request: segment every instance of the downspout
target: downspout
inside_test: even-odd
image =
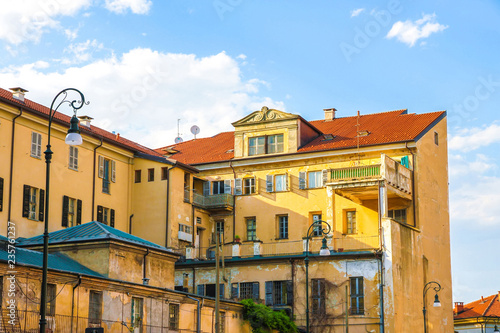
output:
[[[165,241],[165,247],[168,248],[169,244],[168,239],[169,241],[169,198],[171,177],[170,176],[170,170],[171,170],[177,167],[177,165],[175,165],[171,168],[167,169],[167,186],[166,205],[166,222]]]
[[[381,195],[381,184],[379,181],[378,186],[378,212],[379,234],[379,256],[378,258],[380,263],[379,266],[380,272],[379,270],[380,280],[379,288],[380,308],[380,333],[384,333],[384,325],[385,327],[384,318],[384,288],[385,284],[384,273],[384,250],[383,235],[382,218],[383,210],[385,213],[385,207],[382,211],[382,204],[383,206]]]
[[[233,194],[233,205],[232,209],[233,221],[233,242],[235,238],[235,211],[236,201]],[[229,164],[233,172],[233,177],[235,183],[236,177],[236,173],[233,166],[232,165],[232,161],[230,161]]]
[[[292,291],[296,290],[295,289],[294,285],[293,285],[295,281],[295,261],[292,259],[290,259],[291,269],[291,273],[292,287]],[[292,304],[292,319],[294,315],[294,304],[292,303]],[[292,302],[295,298],[296,297],[292,297]]]
[[[146,248],[147,251],[143,258],[143,283],[144,285],[148,285],[149,278],[146,277],[146,258],[150,253],[149,248]]]
[[[200,300],[186,295],[186,297],[197,302],[197,328],[196,332],[198,333],[201,333],[201,311]]]
[[[194,265],[192,269],[193,273],[192,282],[193,288],[193,292],[191,293],[195,294],[195,280],[196,282],[195,276],[196,272],[195,274],[195,269]]]
[[[91,220],[94,221],[95,207],[95,193],[96,173],[96,150],[102,146],[103,144],[103,139],[101,136],[100,140],[100,144],[94,148],[93,157],[93,174],[92,193],[92,216]]]
[[[416,221],[417,221],[416,217],[417,213],[416,211],[415,196],[415,177],[414,179],[416,165],[415,162],[415,156],[413,152],[408,148],[407,143],[408,142],[405,142],[405,146],[412,156],[412,167],[413,169],[411,174],[412,176],[412,199],[413,217],[414,221],[413,226],[416,227],[417,227]]]
[[[73,332],[74,310],[74,296],[75,290],[79,285],[80,287],[81,281],[82,283],[81,275],[78,275],[78,280],[77,284],[73,287],[72,296],[72,300],[71,317],[71,333]]]
[[[134,214],[131,214],[129,218],[129,234],[132,234],[132,219],[134,216]]]
[[[9,228],[9,224],[11,221],[12,196],[12,186],[13,174],[14,154],[14,150],[15,128],[15,123],[17,118],[21,116],[23,112],[22,108],[19,107],[19,109],[20,113],[14,117],[12,123],[11,144],[10,168],[9,183],[9,203],[8,207],[7,226],[7,231],[6,235],[8,235]]]

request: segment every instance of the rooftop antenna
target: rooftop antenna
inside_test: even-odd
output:
[[[183,142],[183,140],[181,136],[180,135],[179,124],[181,119],[177,119],[177,127],[178,129],[177,136],[174,141],[177,144]]]
[[[193,125],[190,130],[193,135],[194,133],[194,139],[196,139],[196,135],[200,133],[200,129],[197,125]]]

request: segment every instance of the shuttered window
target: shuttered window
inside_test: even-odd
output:
[[[325,279],[311,279],[312,312],[314,314],[318,314],[322,315],[325,314],[326,310],[325,302],[326,298],[325,293]]]
[[[104,158],[103,156],[99,156],[98,161],[98,178],[102,178],[103,182],[102,191],[104,193],[110,194],[110,182],[116,182],[116,165],[115,161]]]
[[[97,291],[93,291],[91,290],[89,294],[89,312],[88,316],[89,320],[89,324],[100,324],[101,322],[102,310],[102,292]]]
[[[97,208],[97,221],[103,223],[112,227],[115,227],[115,210],[98,205]]]
[[[81,224],[82,205],[82,201],[67,196],[63,196],[62,220],[62,227],[72,227]]]
[[[24,185],[23,190],[23,205],[22,216],[35,221],[44,221],[44,209],[45,191],[28,185]]]
[[[363,277],[350,277],[350,292],[351,310],[351,314],[356,315],[364,315],[364,294],[363,281]]]
[[[172,330],[178,330],[179,326],[179,304],[169,304],[169,329]]]
[[[270,306],[293,305],[293,284],[291,280],[287,281],[266,281],[265,285],[266,299],[266,305]]]
[[[37,158],[41,158],[41,145],[42,137],[40,133],[32,132],[31,141],[31,151],[30,155],[33,157]]]
[[[68,167],[73,170],[78,170],[78,147],[73,146],[69,146],[69,162]]]

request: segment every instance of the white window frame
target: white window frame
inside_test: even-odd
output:
[[[38,158],[40,159],[41,157],[41,150],[42,140],[42,136],[41,134],[36,132],[32,132],[31,139],[31,157]]]
[[[76,225],[76,212],[77,200],[73,198],[68,198],[68,227],[72,227]]]
[[[78,169],[78,147],[73,146],[69,146],[69,162],[68,166],[70,170],[71,169],[77,171]]]
[[[287,185],[288,183],[287,174],[282,174],[278,175],[275,175],[274,178],[274,191],[277,192],[283,192],[288,190]],[[278,179],[281,179],[281,182],[278,181]],[[279,186],[281,183],[281,187]]]
[[[256,181],[255,177],[251,177],[247,178],[243,178],[242,183],[242,189],[243,195],[248,195],[257,193],[256,192]],[[248,185],[247,183],[248,181]]]
[[[312,189],[315,188],[319,188],[323,187],[323,172],[320,170],[316,171],[312,171],[308,172],[307,177],[308,183],[307,181],[308,188]]]
[[[36,221],[40,220],[39,219],[39,197],[40,193],[38,188],[32,187],[30,187],[30,194],[29,199],[30,197],[29,204],[29,212],[28,219]]]

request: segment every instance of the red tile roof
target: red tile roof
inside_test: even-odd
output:
[[[158,156],[162,156],[154,150],[143,146],[120,136],[91,125],[90,128],[80,125],[81,134],[88,134],[98,138],[102,138],[106,141],[118,145],[135,152],[140,152],[151,155]],[[50,110],[49,108],[25,98],[24,103],[14,98],[13,97],[10,91],[0,88],[0,100],[6,100],[12,104],[17,105],[23,108],[46,117],[48,117]],[[71,117],[61,113],[57,112],[54,115],[54,121],[58,120],[69,127],[69,124]]]
[[[457,313],[457,309],[455,306],[454,313],[454,319],[463,319],[481,317],[500,317],[500,292],[497,294],[482,298],[476,301],[463,305],[463,310]]]
[[[368,131],[368,135],[359,138],[360,147],[373,145],[412,141],[416,140],[432,126],[446,115],[445,111],[422,114],[407,114],[406,109],[366,115],[347,117],[334,119],[330,121],[322,120],[310,121],[309,123],[324,133],[334,135],[333,140],[323,140],[325,136],[321,135],[298,149],[298,153],[343,149],[357,147],[358,120],[359,122],[359,131]],[[223,132],[212,137],[187,141],[182,143],[156,149],[157,152],[165,154],[165,148],[174,149],[178,152],[169,157],[187,164],[200,164],[231,160],[234,156],[234,132]]]

